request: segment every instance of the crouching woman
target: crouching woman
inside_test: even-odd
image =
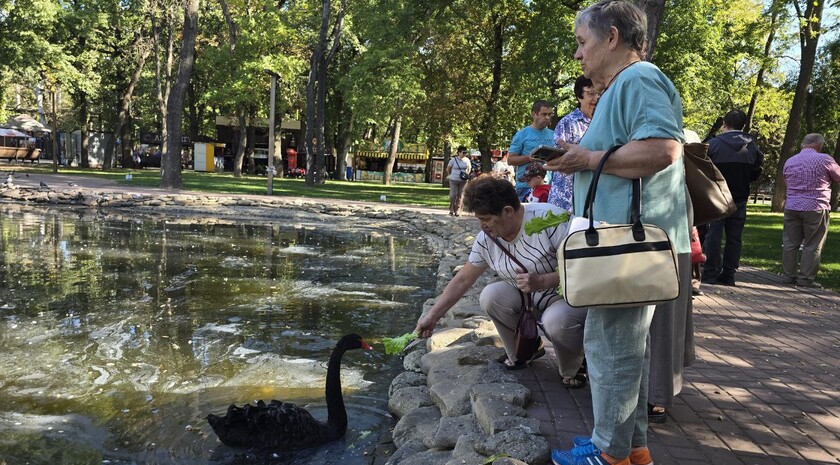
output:
[[[509,369],[523,368],[532,360],[517,360],[514,339],[524,294],[530,294],[543,331],[554,347],[564,385],[573,388],[583,387],[586,382],[585,374],[579,372],[583,358],[583,331],[587,310],[570,308],[558,293],[557,250],[568,231],[568,222],[551,227],[532,235],[525,234],[524,225],[531,219],[544,216],[550,211],[556,214],[564,213],[562,209],[547,203],[521,204],[514,188],[510,182],[493,175],[483,175],[466,186],[464,208],[479,220],[481,227],[466,263],[445,288],[429,311],[418,320],[415,332],[422,337],[430,337],[439,319],[472,287],[483,272],[490,267],[502,280],[487,285],[482,291],[479,300],[481,308],[491,317],[504,344],[506,356],[499,361]],[[544,349],[540,348],[534,358],[544,355]],[[504,247],[517,260],[513,259],[500,248]]]

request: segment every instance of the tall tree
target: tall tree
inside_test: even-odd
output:
[[[184,107],[184,99],[193,68],[195,52],[195,45],[198,32],[198,13],[200,0],[187,0],[185,5],[182,43],[180,52],[178,73],[167,103],[166,132],[162,134],[162,142],[166,148],[163,154],[161,165],[162,174],[161,187],[165,189],[176,189],[181,187],[181,151],[182,119]]]
[[[636,4],[644,11],[647,18],[647,28],[646,43],[644,51],[644,60],[651,61],[654,54],[658,35],[659,35],[660,26],[665,9],[665,0],[636,0]]]
[[[339,46],[346,12],[346,0],[342,0],[330,33],[332,0],[322,0],[322,8],[320,28],[317,41],[313,46],[306,92],[306,125],[305,129],[306,173],[306,185],[311,186],[323,184],[326,176],[325,163],[325,145],[324,122],[328,67],[334,58]]]
[[[818,42],[822,32],[821,22],[824,4],[824,0],[806,0],[806,6],[803,14],[799,0],[792,0],[799,18],[800,48],[801,56],[799,72],[788,122],[777,168],[771,209],[778,212],[782,210],[786,194],[786,187],[783,174],[784,164],[793,154],[793,150],[799,142],[801,121],[816,58]]]
[[[770,21],[764,49],[763,58],[756,76],[755,88],[750,99],[747,112],[747,122],[743,132],[750,132],[753,123],[758,97],[764,85],[764,77],[768,67],[772,66],[771,55],[780,17],[784,10],[784,2],[781,0],[774,0],[769,7]]]
[[[126,127],[131,103],[136,86],[140,79],[148,57],[151,52],[151,48],[144,38],[142,31],[138,31],[137,38],[132,46],[130,50],[135,57],[133,72],[128,83],[125,87],[120,98],[116,122],[114,128],[114,136],[107,145],[103,164],[103,168],[107,170],[113,167],[115,160],[114,152],[115,146],[113,139],[120,138],[122,142],[123,154],[122,160],[123,166],[130,166],[127,159],[125,147],[130,150],[130,136],[131,132]]]
[[[830,153],[833,144],[833,156],[835,160],[840,160],[840,129],[837,125],[837,121],[840,121],[840,101],[837,97],[840,93],[840,38],[836,38],[822,49],[816,67],[813,82],[813,107],[815,131],[823,134],[828,140],[823,152]],[[832,210],[836,210],[840,199],[840,184],[832,184],[831,204]]]

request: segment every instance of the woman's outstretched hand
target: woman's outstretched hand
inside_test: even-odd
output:
[[[434,330],[434,328],[437,322],[430,314],[427,314],[418,319],[416,327],[414,331],[419,337],[423,338],[427,338],[431,336]]]

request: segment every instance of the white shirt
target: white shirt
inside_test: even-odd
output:
[[[467,157],[460,158],[454,157],[450,159],[448,166],[452,168],[449,178],[450,180],[461,181],[460,174],[462,171],[469,174],[471,170],[471,163]]]
[[[522,228],[517,236],[511,243],[500,237],[499,242],[504,246],[527,268],[527,272],[544,274],[556,271],[558,263],[557,258],[557,251],[562,241],[568,235],[569,223],[564,223],[558,226],[548,228],[539,233],[528,236],[524,230],[524,224],[536,217],[543,217],[550,211],[557,215],[566,211],[549,203],[522,204],[525,209]],[[515,286],[519,267],[481,230],[475,241],[468,259],[473,266],[493,269],[502,279]],[[542,310],[559,297],[555,288],[534,292],[534,304]]]

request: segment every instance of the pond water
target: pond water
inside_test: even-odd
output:
[[[267,223],[199,218],[147,218],[54,209],[0,205],[0,464],[190,464],[277,463],[364,464],[379,434],[393,424],[387,409],[387,386],[402,364],[398,358],[385,355],[378,338],[411,331],[425,299],[433,296],[436,262],[424,243],[406,232],[377,230],[336,220],[305,222],[293,219]],[[220,443],[205,419],[208,413],[223,414],[229,404],[276,398],[308,407],[317,419],[326,419],[323,386],[330,351],[341,335],[355,331],[375,346],[373,351],[347,351],[342,364],[342,381],[350,424],[344,439],[317,449],[292,453],[266,454],[230,449]]]

